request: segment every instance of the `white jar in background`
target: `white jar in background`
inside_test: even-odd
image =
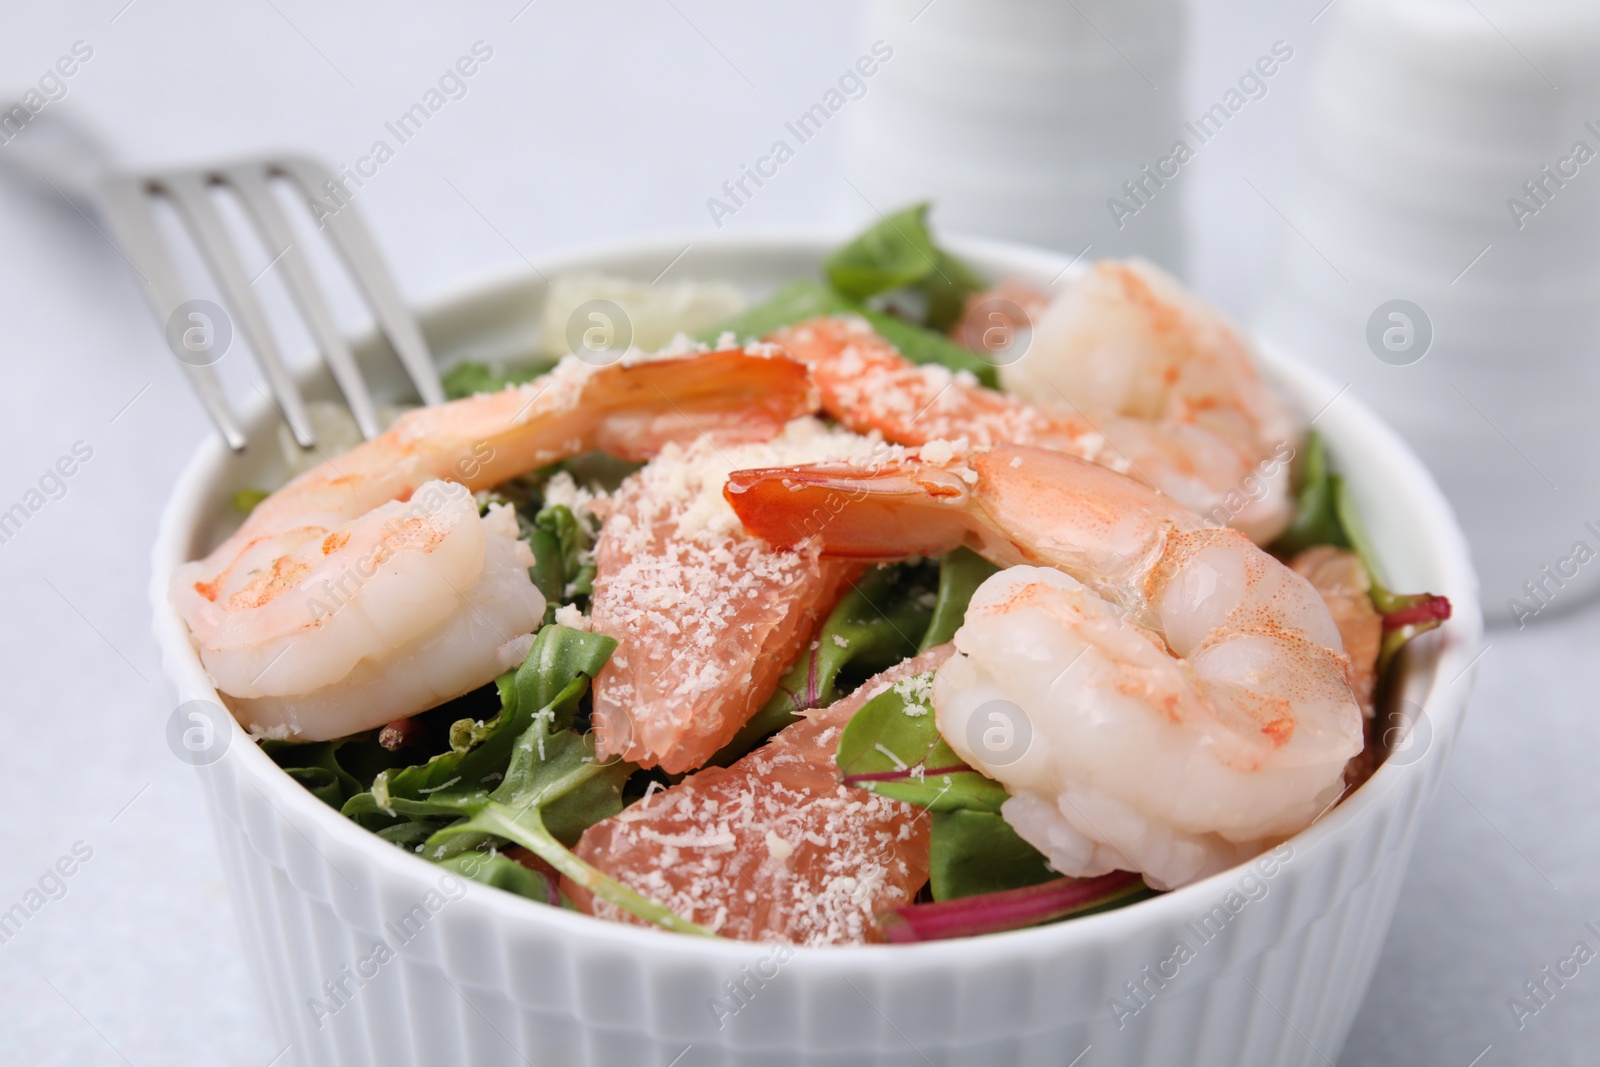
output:
[[[1600,591],[1600,125],[1600,6],[1588,3],[1421,0],[1340,0],[1314,82],[1306,122],[1308,152],[1284,211],[1291,222],[1256,323],[1262,333],[1315,360],[1409,438],[1451,498],[1472,543],[1490,624],[1521,626],[1552,615]]]
[[[935,204],[937,224],[944,229],[1023,241],[1090,257],[1142,254],[1181,274],[1186,269],[1185,184],[1175,161],[1167,179],[1155,173],[1183,130],[1182,95],[1188,24],[1181,0],[871,0],[866,4],[864,40],[884,42],[893,51],[847,118],[844,171],[856,191],[846,191],[845,212],[853,218],[927,199]]]

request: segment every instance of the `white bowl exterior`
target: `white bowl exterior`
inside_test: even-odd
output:
[[[622,1067],[645,1065],[1064,1065],[1092,1045],[1094,1067],[1181,1063],[1220,1067],[1311,1064],[1334,1060],[1367,985],[1396,902],[1421,810],[1434,792],[1459,728],[1481,625],[1470,562],[1447,505],[1419,463],[1391,431],[1346,396],[1330,406],[1317,423],[1349,476],[1395,585],[1445,591],[1457,613],[1409,672],[1405,695],[1425,710],[1424,751],[1410,763],[1391,762],[1345,803],[1289,844],[1294,854],[1271,877],[1244,884],[1244,867],[1131,908],[1032,931],[927,945],[801,950],[775,965],[770,946],[705,941],[590,919],[477,885],[441,881],[442,869],[396,849],[338,815],[285,775],[236,726],[225,756],[200,771],[251,962],[291,1058],[308,1065],[575,1064]],[[154,552],[152,592],[165,673],[181,700],[216,697],[164,592],[172,569],[204,546],[235,471],[219,443],[209,441],[191,464],[167,508]],[[727,238],[700,253],[708,270],[738,262],[752,283],[813,268],[832,242],[813,235]],[[988,242],[951,242],[990,273],[1048,280],[1061,272],[1065,258]],[[1269,368],[1304,410],[1314,412],[1338,392],[1331,383],[1268,352]],[[575,263],[638,270],[676,253],[684,243],[661,241],[543,266],[547,275]],[[424,317],[435,335],[472,320],[473,300],[457,300]],[[711,1004],[744,979],[750,1001],[719,1028]],[[1207,944],[1190,924],[1239,900],[1247,900]],[[479,314],[528,295],[509,283],[477,301]],[[1169,981],[1159,971],[1181,940],[1195,953]],[[394,959],[364,966],[381,940]],[[419,929],[413,938],[396,934],[408,912]],[[1128,983],[1144,983],[1150,1004],[1141,1007]]]

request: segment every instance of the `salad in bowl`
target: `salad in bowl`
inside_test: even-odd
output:
[[[453,873],[560,909],[702,937],[817,947],[940,940],[1028,928],[1132,906],[1251,861],[1301,833],[1362,787],[1399,738],[1378,725],[1407,642],[1451,617],[1446,598],[1386,588],[1347,490],[1316,435],[1260,374],[1251,344],[1220,314],[1145,261],[1094,263],[1053,295],[1017,279],[988,278],[934,241],[921,206],[888,217],[829,256],[822,273],[743,309],[716,287],[681,286],[674,300],[644,285],[589,274],[556,281],[550,304],[573,309],[545,343],[575,339],[564,357],[457,365],[446,377],[450,403],[398,412],[386,432],[337,454],[289,456],[298,473],[280,487],[236,494],[243,522],[204,556],[175,568],[165,591],[217,693],[266,754],[305,789],[371,834]],[[672,338],[650,351],[617,340],[624,335]]]

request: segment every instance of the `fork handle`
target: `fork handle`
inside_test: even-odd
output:
[[[62,115],[53,110],[47,115],[33,116],[22,103],[0,101],[0,117],[13,116],[19,111],[32,117],[6,143],[0,155],[0,164],[35,182],[49,186],[82,208],[99,206],[98,181],[114,165],[114,156],[109,146],[90,129],[69,115]]]

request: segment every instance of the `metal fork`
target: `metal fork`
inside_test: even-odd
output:
[[[312,202],[340,187],[334,171],[319,162],[294,154],[240,159],[216,165],[143,172],[113,170],[100,143],[74,123],[56,116],[39,116],[11,137],[0,160],[35,178],[42,179],[81,211],[87,206],[110,226],[118,249],[141,278],[144,296],[195,390],[227,445],[240,452],[246,440],[229,406],[213,365],[224,352],[210,353],[219,325],[228,330],[237,322],[295,439],[305,448],[316,443],[305,403],[286,365],[233,238],[212,199],[212,188],[223,187],[239,201],[280,268],[284,281],[345,398],[361,433],[369,439],[381,431],[372,397],[272,187],[273,180],[286,180],[302,195],[369,304],[377,322],[426,404],[443,402],[443,389],[423,336],[406,307],[368,231],[347,199],[317,211]],[[223,296],[229,321],[217,324],[187,296],[152,209],[156,197],[168,200],[200,251]],[[210,338],[188,359],[175,338],[187,338],[187,322]]]

